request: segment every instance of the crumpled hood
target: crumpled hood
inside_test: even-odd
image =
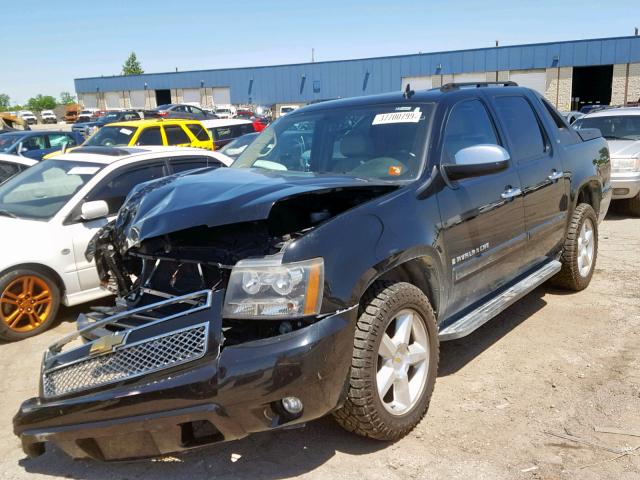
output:
[[[313,175],[294,172],[280,172],[257,169],[231,168],[220,168],[213,170],[202,170],[165,178],[138,186],[130,195],[120,211],[116,224],[119,235],[139,241],[194,227],[203,226],[211,227],[267,219],[274,203],[279,200],[301,194],[333,188],[343,188],[379,185],[383,183],[353,177],[326,175]]]
[[[608,144],[611,158],[625,158],[636,157],[640,152],[640,141],[628,140],[608,140]]]

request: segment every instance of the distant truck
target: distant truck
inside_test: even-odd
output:
[[[52,110],[43,110],[40,115],[41,119],[42,124],[57,124],[57,118],[55,114]]]
[[[70,104],[65,106],[65,113],[63,118],[66,123],[75,123],[78,119],[79,114],[82,109],[80,105],[76,104]]]

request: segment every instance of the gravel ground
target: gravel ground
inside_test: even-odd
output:
[[[246,439],[159,460],[125,464],[102,464],[91,461],[73,461],[53,448],[37,459],[25,459],[11,428],[11,418],[22,400],[35,394],[41,353],[45,345],[74,328],[72,322],[82,307],[63,310],[61,323],[52,331],[21,343],[0,345],[0,363],[3,373],[0,389],[5,404],[0,414],[0,431],[4,440],[0,445],[0,479],[49,478],[108,479],[217,479],[236,478],[269,479],[296,478],[393,479],[398,478],[445,479],[640,479],[640,450],[621,456],[601,448],[624,449],[640,448],[640,437],[595,432],[593,427],[613,427],[640,434],[640,264],[640,220],[611,213],[601,226],[599,254],[596,273],[588,290],[578,293],[566,293],[543,286],[467,338],[444,344],[441,349],[441,369],[429,411],[423,422],[407,437],[393,444],[365,440],[342,431],[330,418],[319,419],[302,429],[255,435]],[[591,445],[552,436],[548,432],[578,437]]]

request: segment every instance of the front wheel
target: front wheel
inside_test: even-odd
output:
[[[56,316],[60,301],[60,291],[55,282],[47,275],[39,271],[30,269],[19,269],[6,273],[0,277],[0,339],[7,341],[15,341],[37,335],[50,327]]]
[[[427,411],[437,374],[439,355],[439,344],[435,316],[427,298],[421,290],[408,283],[377,282],[370,290],[363,301],[355,335],[353,355],[346,403],[333,414],[339,424],[348,431],[379,440],[396,440],[406,435],[418,424]]]

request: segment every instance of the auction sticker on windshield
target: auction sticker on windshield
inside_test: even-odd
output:
[[[118,131],[121,131],[119,132],[126,135],[130,135],[134,132],[133,131],[126,128],[122,128]]]
[[[397,112],[378,114],[373,119],[372,125],[388,124],[395,123],[415,123],[419,122],[422,115],[420,108],[417,108],[412,111],[408,112]]]
[[[92,175],[96,173],[100,168],[98,167],[72,167],[67,173],[67,175]]]

